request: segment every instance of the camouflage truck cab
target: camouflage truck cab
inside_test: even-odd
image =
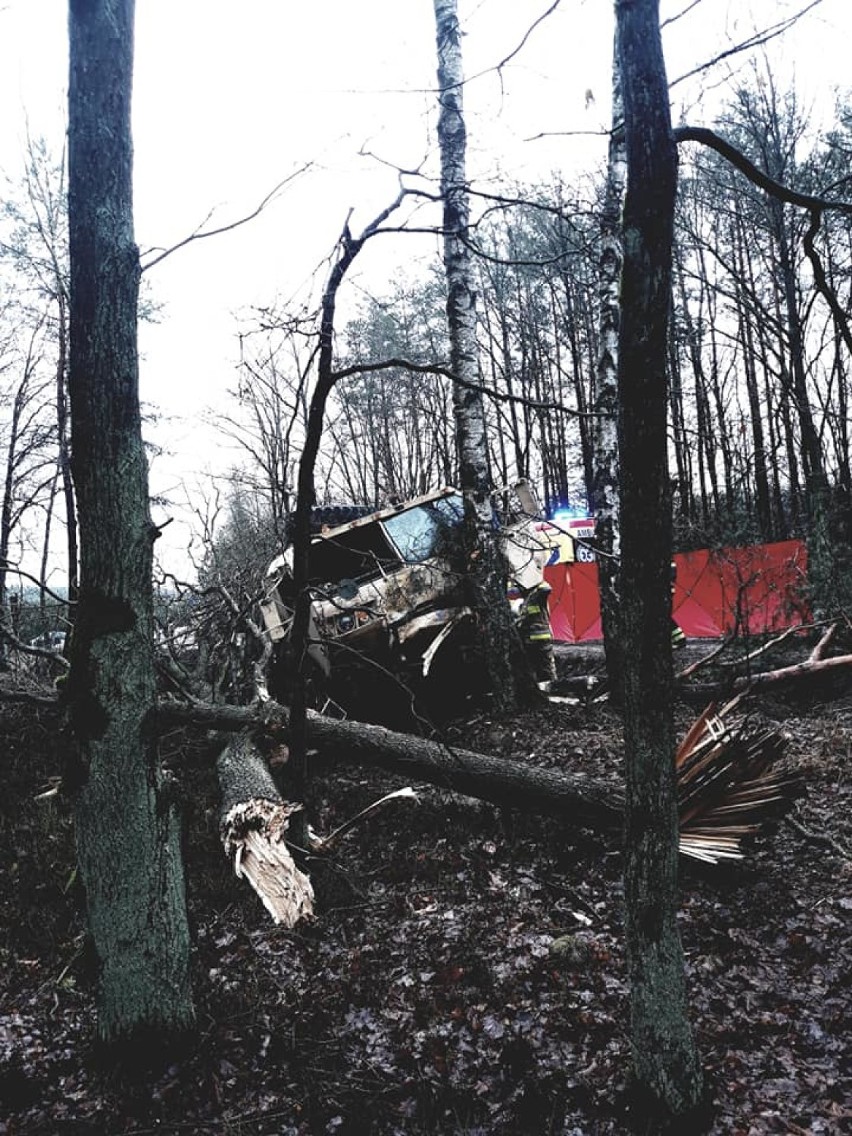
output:
[[[312,601],[309,657],[316,672],[326,679],[331,689],[338,685],[335,678],[354,669],[390,672],[404,680],[427,678],[437,662],[462,641],[471,618],[461,571],[460,541],[463,506],[460,492],[450,486],[333,527],[325,527],[312,538],[310,548],[310,582]],[[518,616],[527,596],[543,585],[543,569],[550,551],[542,534],[535,502],[525,487],[518,487],[510,514],[498,529],[507,564],[510,600]],[[270,565],[261,611],[266,632],[280,651],[288,638],[292,611],[292,558],[289,550]],[[271,694],[280,698],[287,694],[270,683]]]

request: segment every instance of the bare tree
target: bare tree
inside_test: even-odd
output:
[[[35,328],[23,329],[23,335],[11,334],[0,356],[0,390],[8,402],[9,416],[0,443],[5,450],[0,487],[0,659],[5,658],[6,636],[11,630],[8,607],[8,572],[12,566],[11,555],[13,540],[26,524],[26,517],[49,499],[49,487],[52,480],[52,443],[55,435],[46,392],[50,386],[50,378],[43,369],[41,354],[44,344],[43,327],[40,322]],[[14,341],[23,337],[23,345]]]
[[[667,452],[667,322],[670,308],[672,239],[677,170],[675,141],[672,132],[657,0],[617,0],[619,55],[623,87],[627,166],[627,185],[623,217],[624,256],[621,289],[621,324],[619,340],[619,430],[622,550],[621,569],[621,617],[626,765],[625,875],[626,934],[631,990],[631,1028],[634,1068],[639,1084],[667,1113],[682,1116],[701,1101],[702,1077],[688,1018],[683,956],[677,925],[677,815],[672,708],[673,675],[669,618],[670,606],[671,512]]]
[[[334,471],[328,478],[330,491],[351,502],[379,507],[390,500],[410,498],[433,487],[453,482],[455,462],[445,460],[453,452],[449,381],[445,376],[414,372],[400,366],[356,372],[336,385],[326,438],[333,444]],[[422,366],[446,355],[445,319],[433,276],[419,284],[397,283],[385,299],[371,298],[345,328],[345,347],[340,349],[339,368],[347,369],[391,359],[407,360]]]
[[[306,664],[311,614],[310,575],[310,516],[316,499],[315,478],[317,458],[323,434],[328,401],[335,384],[341,376],[334,368],[335,317],[339,290],[351,266],[368,240],[384,230],[385,223],[405,199],[406,190],[401,188],[397,198],[374,218],[357,237],[353,237],[347,220],[337,246],[336,253],[321,300],[316,352],[316,380],[309,400],[305,428],[305,438],[298,466],[296,503],[292,520],[293,593],[294,597],[293,621],[288,644],[292,711],[292,761],[296,793],[303,797],[308,774],[306,731],[307,699],[308,690]]]
[[[8,229],[0,243],[0,256],[14,276],[16,287],[16,306],[24,323],[32,327],[39,326],[44,342],[45,365],[48,358],[53,358],[53,410],[55,424],[53,440],[55,475],[45,502],[45,516],[42,546],[42,579],[46,574],[58,498],[62,501],[69,600],[74,600],[77,583],[78,555],[75,502],[70,466],[70,447],[67,380],[68,364],[68,260],[67,205],[65,154],[55,157],[43,140],[28,138],[22,184],[9,194],[3,209],[3,218]]]
[[[240,336],[240,363],[238,387],[231,393],[234,410],[216,415],[215,424],[224,437],[233,443],[240,457],[232,479],[240,491],[250,491],[263,503],[269,528],[282,546],[285,542],[287,521],[294,504],[296,469],[307,411],[307,373],[313,361],[313,351],[304,349],[308,331],[297,324],[272,327],[263,326]]]

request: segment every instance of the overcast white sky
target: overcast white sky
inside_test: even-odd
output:
[[[431,0],[241,0],[137,0],[134,117],[137,239],[142,249],[172,245],[197,228],[211,212],[214,226],[246,214],[283,178],[308,162],[314,165],[260,219],[230,234],[191,245],[152,270],[147,281],[164,308],[162,323],[142,329],[142,397],[173,418],[166,440],[175,456],[155,463],[152,488],[160,490],[191,470],[220,469],[229,456],[200,425],[203,409],[219,400],[234,379],[236,312],[299,291],[332,247],[350,208],[356,230],[396,194],[396,175],[362,150],[400,166],[417,167],[435,151],[434,20]],[[514,49],[552,0],[459,0],[465,31],[466,75],[488,72],[466,89],[471,169],[476,176],[532,181],[558,169],[567,175],[602,160],[606,140],[588,135],[607,126],[612,7],[606,0],[563,0],[498,78],[491,69]],[[14,178],[21,167],[26,131],[61,146],[67,70],[66,5],[64,0],[0,0],[0,169]],[[786,38],[782,60],[820,110],[829,106],[832,86],[851,86],[852,2],[825,0]],[[704,0],[665,32],[669,78],[674,78],[732,43],[804,6],[804,2]],[[436,246],[400,237],[366,250],[358,264],[361,284],[375,291]],[[699,103],[695,83],[674,88],[676,114],[686,98],[690,123],[710,124],[714,92]],[[688,7],[688,0],[663,4],[664,17]],[[720,66],[704,86],[723,80],[728,71]],[[528,142],[545,131],[557,136]],[[176,527],[170,541],[184,541]]]

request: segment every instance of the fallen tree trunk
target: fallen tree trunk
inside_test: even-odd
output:
[[[695,706],[702,706],[738,693],[749,694],[767,687],[792,683],[832,672],[852,668],[852,654],[823,658],[812,653],[805,661],[779,668],[731,677],[719,682],[683,684],[679,689],[679,697]]]
[[[620,830],[623,822],[621,789],[608,781],[582,777],[569,777],[518,762],[452,747],[421,738],[354,721],[339,721],[309,712],[307,726],[308,743],[327,757],[382,769],[506,807],[517,807],[564,818],[585,827]],[[250,728],[272,732],[288,730],[289,718],[287,707],[270,702],[263,707],[216,706],[161,704],[157,715],[161,725],[193,725],[234,732]]]
[[[569,777],[515,761],[448,747],[417,737],[358,722],[342,722],[310,712],[307,722],[308,741],[328,757],[390,771],[497,804],[552,815],[581,826],[601,830],[622,829],[623,801],[621,787],[609,781],[583,777]],[[742,858],[742,839],[757,832],[768,817],[784,814],[804,789],[797,773],[779,769],[786,738],[778,729],[759,729],[729,720],[741,696],[718,709],[709,705],[681,742],[676,759],[681,853],[712,863],[728,858]],[[247,727],[272,733],[289,729],[288,709],[270,702],[261,709],[231,706],[161,706],[165,723],[203,725],[238,731]]]
[[[771,671],[766,671],[740,677],[733,681],[732,688],[736,691],[749,691],[766,686],[790,681],[807,676],[813,676],[828,671],[852,666],[852,655],[835,656],[827,659],[815,654],[805,661]]]
[[[610,780],[581,776],[569,776],[516,761],[455,748],[421,738],[354,721],[340,721],[309,712],[307,724],[308,742],[327,758],[382,769],[499,805],[555,816],[574,825],[604,831],[621,831],[623,820],[623,792],[620,785]],[[249,730],[281,735],[289,731],[288,708],[273,702],[260,706],[160,703],[153,728],[163,731],[174,726],[194,726],[238,734]],[[716,767],[724,793],[708,792],[707,809],[731,806],[728,794],[755,780],[753,770],[741,769],[722,752]],[[782,776],[763,785],[758,799],[748,801],[751,808],[796,796],[797,779]],[[267,788],[250,791],[277,802],[281,800],[262,759],[257,754],[253,776],[259,776]],[[802,665],[811,672],[835,663],[835,659]],[[688,836],[696,821],[688,819],[681,835]],[[243,781],[245,796],[251,783],[247,774]],[[236,784],[240,775],[232,770],[229,775]],[[852,660],[848,655],[836,663],[848,664]],[[739,731],[726,731],[735,738]],[[735,807],[742,813],[742,800]],[[686,772],[678,778],[685,783]],[[790,670],[801,673],[801,666]]]

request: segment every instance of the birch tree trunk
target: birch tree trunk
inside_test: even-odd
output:
[[[491,693],[496,704],[508,710],[517,705],[518,693],[513,662],[519,654],[506,594],[506,571],[494,537],[490,474],[488,464],[484,396],[474,388],[480,385],[476,331],[476,305],[475,282],[469,240],[469,203],[466,176],[466,131],[463,109],[464,79],[461,50],[461,39],[456,0],[434,0],[438,59],[439,111],[438,136],[440,145],[444,240],[443,255],[447,284],[447,308],[451,372],[461,380],[452,387],[461,490],[464,496],[467,534],[466,573],[484,655]]]
[[[619,484],[617,421],[618,399],[618,341],[620,318],[619,293],[623,258],[621,224],[627,169],[624,116],[617,27],[614,38],[612,74],[612,125],[609,144],[606,188],[600,223],[601,243],[599,271],[600,325],[600,347],[596,370],[593,431],[594,471],[592,487],[602,620],[608,677],[611,694],[617,704],[621,702],[623,663],[619,622],[618,560],[620,555],[620,534],[618,504]]]
[[[81,564],[78,616],[73,635],[67,697],[73,748],[68,764],[68,783],[75,792],[78,863],[85,888],[89,926],[99,965],[98,1030],[101,1042],[126,1046],[185,1030],[194,1021],[189,980],[189,938],[177,813],[159,767],[152,720],[156,695],[153,648],[152,546],[156,534],[149,515],[148,485],[138,397],[137,322],[139,259],[133,233],[130,107],[132,81],[134,0],[71,0],[69,11],[70,74],[69,79],[70,393],[72,417],[72,470],[78,500]]]
[[[676,922],[678,835],[672,708],[673,673],[670,634],[671,511],[667,459],[667,323],[670,306],[672,239],[677,166],[660,32],[658,0],[616,0],[624,103],[628,178],[623,221],[624,262],[622,274],[619,352],[619,423],[622,543],[621,626],[624,654],[624,709],[626,764],[625,875],[626,933],[631,990],[631,1026],[634,1069],[640,1087],[666,1112],[678,1117],[700,1103],[702,1078],[688,1018],[683,955]]]

